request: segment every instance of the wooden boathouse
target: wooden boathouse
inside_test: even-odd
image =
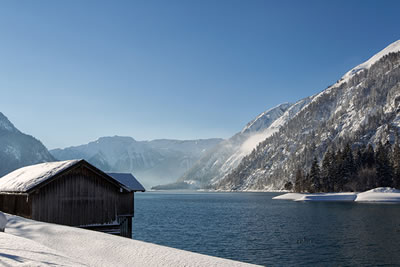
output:
[[[79,227],[117,234],[127,237],[132,237],[132,218],[134,214],[134,192],[140,191],[145,192],[144,188],[131,174],[105,173],[84,160],[69,160],[65,161],[43,163],[20,168],[0,178],[0,211],[21,216],[35,220],[46,222]]]

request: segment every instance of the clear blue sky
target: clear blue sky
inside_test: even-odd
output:
[[[0,2],[0,110],[21,130],[38,138],[49,148],[82,144],[102,136],[127,135],[139,140],[162,138],[189,139],[216,137],[230,137],[258,114],[283,102],[291,102],[320,91],[336,81],[348,70],[400,38],[400,1],[289,1],[227,0],[93,1],[84,0],[66,1],[10,1]]]

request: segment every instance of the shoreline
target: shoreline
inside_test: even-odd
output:
[[[388,187],[379,187],[363,192],[351,192],[329,193],[288,193],[274,197],[273,200],[286,200],[310,202],[315,201],[319,201],[346,202],[359,202],[392,203],[400,203],[400,190]]]
[[[5,248],[0,248],[3,257],[9,261],[21,264],[14,259],[20,259],[27,264],[58,264],[64,266],[75,266],[79,265],[88,266],[200,266],[234,266],[232,267],[259,266],[253,264],[196,253],[127,238],[79,228],[36,221],[9,214],[5,214],[8,221],[6,228],[5,233],[0,233],[0,240],[13,243],[12,253]],[[43,251],[42,256],[38,258],[36,254],[30,254],[25,248],[30,246],[30,252],[35,251]]]

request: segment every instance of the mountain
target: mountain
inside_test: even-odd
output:
[[[54,161],[54,158],[40,141],[29,135],[27,135],[19,131],[8,119],[4,114],[0,112],[0,177],[14,170],[24,166],[35,164],[43,162]]]
[[[281,126],[295,114],[305,105],[310,101],[306,98],[294,104],[285,103],[264,112],[259,115],[245,126],[241,131],[230,138],[223,141],[203,155],[177,182],[170,184],[153,187],[156,189],[187,189],[206,188],[210,185],[218,181],[228,174],[237,167],[243,158],[254,150],[260,142],[277,132]]]
[[[314,157],[320,160],[328,149],[343,148],[347,142],[360,146],[364,144],[370,144],[375,145],[379,142],[394,141],[399,134],[400,122],[400,40],[393,43],[375,55],[367,61],[350,70],[337,82],[320,93],[310,97],[304,106],[271,136],[258,145],[256,149],[244,158],[237,167],[222,179],[213,184],[212,187],[218,190],[273,190],[282,189],[285,182],[294,180],[293,174],[299,166],[304,169],[309,168]]]
[[[102,137],[95,141],[87,144],[63,149],[56,149],[49,151],[53,156],[60,160],[65,160],[78,158],[82,158],[103,170],[109,172],[124,172],[133,173],[144,185],[147,188],[157,184],[175,181],[179,177],[186,171],[204,154],[210,149],[222,141],[222,139],[217,139],[185,140],[184,141],[163,139],[150,141],[137,141],[130,137],[113,136],[115,137]]]

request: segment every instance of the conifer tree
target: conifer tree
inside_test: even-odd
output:
[[[332,179],[332,184],[334,193],[335,192],[342,191],[343,189],[344,181],[343,176],[344,178],[344,167],[343,169],[344,161],[344,156],[343,152],[339,149],[336,154],[335,156],[335,160],[334,167],[335,167],[334,172]]]
[[[299,167],[298,167],[296,172],[295,179],[295,183],[294,188],[295,192],[303,192],[305,191],[304,186],[304,175],[302,169]]]
[[[311,184],[309,192],[319,192],[321,188],[320,178],[321,180],[320,174],[320,170],[317,158],[315,156],[310,170],[310,180]]]
[[[363,156],[362,151],[365,150],[365,146],[361,146],[363,147],[359,147],[356,149],[354,162],[355,166],[355,168],[356,172],[360,170],[362,168],[363,162]]]
[[[392,178],[393,172],[391,164],[389,159],[390,151],[388,151],[388,147],[387,144],[383,145],[382,143],[379,143],[377,149],[375,158],[376,162],[376,167],[377,181],[376,186],[379,187],[388,187],[392,186],[393,182]]]
[[[342,170],[343,168],[342,174],[343,176],[341,180],[340,189],[343,190],[346,184],[350,182],[351,182],[354,177],[356,171],[355,166],[352,149],[351,148],[350,143],[347,143],[344,149],[342,156]]]
[[[303,185],[303,190],[301,191],[306,192],[313,192],[312,188],[311,187],[311,183],[312,185],[311,181],[310,174],[311,173],[307,172],[304,174]]]
[[[392,158],[393,174],[393,187],[394,187],[398,189],[400,188],[400,148],[399,143],[397,138],[393,148]]]
[[[322,162],[321,171],[321,191],[324,192],[328,192],[333,191],[332,182],[332,177],[334,174],[334,155],[329,149],[325,154]]]
[[[370,143],[365,151],[364,150],[363,157],[363,166],[365,167],[372,168],[374,166],[375,162],[375,152],[373,147]]]

